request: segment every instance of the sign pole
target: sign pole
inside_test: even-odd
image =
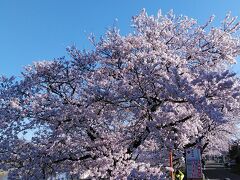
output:
[[[170,168],[174,169],[173,168],[173,162],[172,151],[170,151],[169,156],[170,164]],[[170,171],[170,176],[172,180],[174,180],[173,171]]]

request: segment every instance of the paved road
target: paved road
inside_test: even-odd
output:
[[[211,163],[213,164],[207,164],[205,169],[204,172],[204,173],[206,177],[206,179],[211,180],[224,180],[225,178],[229,178],[229,180],[240,180],[240,175],[235,174],[231,173],[229,168],[226,168],[222,165],[224,164]]]

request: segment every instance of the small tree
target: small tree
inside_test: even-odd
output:
[[[239,28],[239,23],[235,24],[235,19],[227,15],[220,28],[209,27],[212,18],[204,25],[198,25],[196,20],[183,16],[176,16],[171,12],[163,16],[160,11],[156,17],[150,16],[144,11],[133,18],[134,33],[122,37],[116,28],[107,31],[106,35],[98,42],[90,38],[95,48],[92,52],[80,51],[73,46],[67,49],[71,59],[67,60],[63,58],[51,61],[37,62],[30,66],[23,72],[21,80],[10,79],[2,77],[0,87],[0,111],[1,121],[0,154],[1,168],[9,171],[10,179],[44,179],[56,173],[64,172],[78,177],[87,172],[92,179],[106,178],[110,179],[153,178],[159,179],[168,176],[163,167],[168,165],[168,152],[173,149],[175,162],[182,157],[186,148],[202,145],[203,149],[217,143],[221,144],[226,141],[227,133],[231,134],[236,125],[239,114],[239,79],[234,73],[228,70],[230,65],[234,63],[240,52],[240,40],[233,35]],[[19,136],[30,131],[35,133],[30,141],[24,139]],[[215,139],[220,134],[225,137],[220,140]]]
[[[240,148],[239,143],[240,142],[236,141],[230,146],[229,153],[229,155],[230,159],[235,160],[236,160],[237,163],[240,163]]]

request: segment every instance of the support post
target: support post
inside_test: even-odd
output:
[[[173,168],[173,160],[172,151],[170,151],[169,156],[170,164],[170,168],[174,169]],[[171,180],[174,180],[174,176],[173,171],[170,171],[170,174]]]

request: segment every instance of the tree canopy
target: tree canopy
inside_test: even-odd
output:
[[[78,178],[87,172],[89,177],[93,179],[129,179],[133,178],[158,179],[168,176],[164,167],[168,166],[168,151],[173,151],[175,165],[179,163],[184,155],[184,149],[191,147],[200,147],[203,154],[212,151],[221,152],[224,148],[228,148],[227,143],[232,134],[236,133],[239,114],[240,93],[239,78],[229,68],[236,60],[240,52],[240,40],[236,34],[239,28],[239,24],[236,19],[228,14],[220,27],[211,27],[212,16],[206,24],[198,24],[196,20],[183,16],[175,16],[172,11],[165,15],[160,12],[155,16],[149,16],[144,10],[137,16],[133,17],[133,33],[123,36],[116,27],[107,31],[105,35],[97,43],[93,36],[90,40],[94,46],[93,51],[78,50],[75,46],[66,48],[70,58],[61,58],[50,61],[42,61],[26,67],[20,79],[1,77],[0,87],[0,169],[9,170],[9,177],[13,179],[46,179],[56,173],[65,173]],[[21,135],[30,131],[34,133],[31,140],[24,139]]]

